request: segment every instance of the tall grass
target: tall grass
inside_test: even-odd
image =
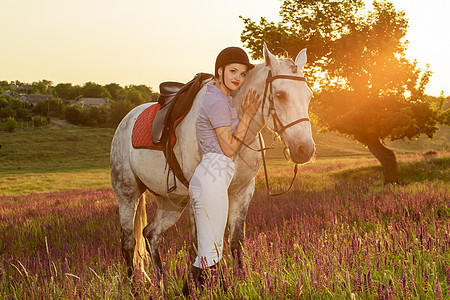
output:
[[[448,179],[442,179],[439,174],[430,180],[412,181],[405,185],[378,187],[379,177],[346,178],[313,188],[299,180],[291,193],[275,198],[267,197],[262,188],[258,188],[249,209],[246,224],[245,249],[242,269],[234,268],[229,246],[225,242],[224,279],[228,288],[225,292],[213,279],[207,279],[207,287],[203,292],[192,290],[192,298],[209,299],[340,299],[344,298],[381,299],[448,299],[450,295],[450,216]],[[163,265],[167,281],[166,290],[161,292],[150,265],[145,270],[148,278],[138,271],[132,282],[126,277],[125,265],[120,250],[120,234],[117,203],[110,188],[94,189],[0,197],[0,298],[12,299],[150,299],[174,298],[179,291],[188,267],[189,226],[186,214],[166,233],[161,246]],[[448,159],[415,160],[401,164],[401,172],[417,173],[432,166],[437,173],[448,172]],[[316,176],[333,177],[336,170],[323,165],[313,171]],[[354,173],[367,174],[363,166],[350,166]],[[286,174],[275,171],[271,174],[285,182]],[[150,202],[147,207],[150,218],[155,210],[155,204]],[[342,163],[341,172],[347,172],[347,167]]]

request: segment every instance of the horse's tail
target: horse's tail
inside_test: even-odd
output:
[[[146,203],[146,193],[143,193],[139,199],[139,201],[135,215],[134,222],[134,237],[136,242],[134,254],[134,266],[142,270],[144,269],[144,260],[149,256],[146,250],[145,239],[143,235],[143,230],[147,224]]]

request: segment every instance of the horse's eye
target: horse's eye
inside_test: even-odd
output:
[[[287,98],[287,94],[283,91],[277,91],[275,94],[276,98],[281,100],[285,100]]]

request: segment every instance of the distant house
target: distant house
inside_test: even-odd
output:
[[[33,94],[27,95],[23,94],[18,98],[21,100],[25,102],[28,102],[30,105],[35,106],[40,102],[46,102],[52,100],[52,95],[48,94]]]
[[[8,90],[4,92],[0,95],[2,96],[6,96],[4,95],[10,96],[14,98],[20,99],[21,97],[27,95],[23,93],[14,92],[16,91],[10,91]]]
[[[48,94],[43,94],[45,95],[39,94],[32,94],[28,95],[23,93],[18,93],[14,91],[6,91],[1,94],[1,96],[7,95],[20,100],[23,102],[28,102],[30,105],[35,106],[40,102],[45,102],[51,100],[52,100],[52,95]]]
[[[71,104],[74,105],[79,105],[83,107],[98,106],[105,106],[109,107],[110,105],[110,103],[108,99],[102,98],[82,98],[84,97],[77,99],[76,101]]]

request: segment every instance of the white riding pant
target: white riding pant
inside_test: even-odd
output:
[[[223,239],[228,217],[228,188],[233,177],[235,168],[233,160],[225,155],[214,153],[208,153],[203,156],[202,160],[196,169],[189,185],[189,191],[191,202],[196,224],[198,245],[197,246],[198,254],[193,265],[199,268],[215,265],[222,258],[223,246]]]

